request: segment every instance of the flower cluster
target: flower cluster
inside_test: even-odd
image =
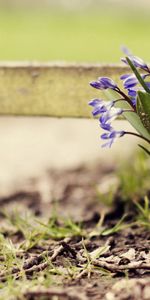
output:
[[[141,138],[150,144],[150,82],[146,81],[150,74],[150,70],[147,64],[143,60],[138,57],[134,56],[128,52],[126,58],[121,59],[125,64],[129,65],[133,73],[129,74],[125,74],[120,77],[123,83],[124,90],[121,90],[117,84],[111,78],[105,77],[100,77],[95,81],[90,82],[90,85],[94,88],[105,91],[106,90],[113,91],[112,97],[112,101],[105,101],[102,99],[94,99],[89,102],[89,104],[93,109],[92,113],[94,117],[97,116],[99,117],[99,124],[101,128],[106,131],[101,136],[102,140],[106,140],[102,147],[108,146],[109,148],[117,138],[125,135],[126,134],[131,134],[137,136]],[[124,115],[124,112],[134,113],[134,118],[132,117],[133,121],[135,117],[137,123],[137,115],[138,117],[138,133],[123,131],[119,131],[114,129],[112,125],[112,121],[116,119],[120,115],[126,116]],[[121,101],[120,103],[125,103],[127,104],[123,110],[123,104],[119,108],[119,101]],[[116,97],[113,99],[114,91]],[[132,125],[137,129],[135,123],[135,127],[132,121]],[[142,75],[138,70],[142,70]],[[148,152],[148,149],[143,148]]]
[[[111,121],[115,119],[118,115],[122,114],[123,110],[123,109],[118,108],[114,108],[115,101],[111,101],[107,102],[99,99],[95,99],[91,101],[88,104],[94,107],[93,112],[92,112],[94,117],[95,116],[100,115],[99,119],[100,125],[101,128],[107,131],[107,133],[102,134],[101,137],[102,139],[107,140],[109,140],[102,146],[108,146],[110,147],[115,139],[119,136],[121,136],[125,133],[122,131],[115,131],[112,126],[111,123]]]

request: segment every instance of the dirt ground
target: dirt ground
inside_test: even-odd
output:
[[[50,234],[48,238],[39,240],[31,247],[22,253],[23,269],[28,283],[35,280],[42,275],[52,271],[49,265],[50,261],[53,265],[54,270],[54,282],[47,285],[46,287],[41,284],[26,289],[14,298],[9,299],[25,299],[80,300],[97,299],[110,300],[150,300],[150,231],[132,222],[134,212],[130,211],[125,221],[124,229],[108,234],[102,234],[102,229],[111,228],[117,224],[124,212],[124,206],[119,201],[116,194],[116,204],[112,207],[106,207],[98,198],[96,187],[101,182],[109,182],[114,180],[115,170],[113,166],[105,167],[102,165],[95,168],[89,168],[82,167],[67,171],[49,171],[48,178],[51,189],[51,194],[48,201],[44,203],[39,193],[34,191],[27,192],[23,190],[4,198],[0,198],[1,208],[0,220],[1,232],[5,237],[10,239],[14,246],[18,245],[26,240],[20,229],[19,231],[15,222],[14,207],[22,216],[27,211],[31,212],[33,217],[43,220],[42,218],[51,220],[53,214],[55,209],[55,216],[51,230],[57,229],[54,235]],[[14,263],[9,270],[14,278],[19,281],[21,277],[19,268]],[[0,272],[0,281],[5,283],[7,276],[7,269]],[[64,228],[63,220],[68,217],[74,222]],[[62,226],[64,230],[70,229],[73,233],[68,236],[68,231],[62,232]],[[8,215],[11,216],[11,226],[7,224]],[[4,259],[1,255],[1,265]],[[47,254],[47,261],[43,260]],[[106,183],[104,188],[107,189]],[[7,214],[3,213],[7,210]]]

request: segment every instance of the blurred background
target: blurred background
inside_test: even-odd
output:
[[[53,60],[57,61],[61,60],[65,61],[90,62],[118,62],[121,54],[120,50],[120,46],[126,44],[133,52],[149,61],[150,46],[150,42],[147,34],[150,24],[149,12],[150,8],[150,1],[146,0],[81,0],[0,0],[0,60],[38,60],[42,61]]]
[[[122,54],[120,50],[121,45],[125,45],[131,49],[135,55],[137,55],[148,61],[150,60],[150,41],[148,32],[150,27],[150,1],[143,0],[45,0],[0,0],[0,61],[54,61],[98,63],[118,63],[119,59]],[[97,121],[91,120],[61,120],[45,118],[24,118],[0,117],[0,139],[1,143],[0,152],[0,195],[5,195],[15,188],[19,189],[25,180],[35,176],[40,177],[41,190],[45,191],[47,184],[47,178],[45,171],[50,168],[68,168],[77,166],[85,163],[101,161],[101,157],[107,163],[112,160],[118,161],[118,157],[122,158],[126,157],[130,150],[137,142],[129,139],[125,141],[120,140],[115,144],[111,150],[100,149],[100,137],[99,127]],[[119,127],[124,128],[127,124],[119,122]]]

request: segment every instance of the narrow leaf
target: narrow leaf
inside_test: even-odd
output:
[[[127,56],[126,59],[129,65],[137,78],[139,82],[146,92],[150,93],[150,91],[143,79],[138,71],[131,61]]]
[[[150,94],[140,91],[138,91],[137,102],[136,109],[137,107],[137,112],[144,126],[148,131],[150,134]]]

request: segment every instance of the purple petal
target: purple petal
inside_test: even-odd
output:
[[[90,106],[94,107],[94,108],[92,112],[93,115],[95,116],[99,114],[101,114],[105,112],[106,112],[111,109],[111,108],[114,104],[116,102],[112,101],[107,102],[100,99],[94,99],[90,101],[89,104]]]
[[[140,58],[136,56],[131,56],[131,60],[135,66],[136,67],[142,68],[143,69],[147,69],[148,68],[146,63]]]
[[[128,89],[128,95],[132,97],[136,97],[136,93],[137,94],[135,90],[133,89]]]
[[[102,85],[98,82],[97,81],[93,81],[89,83],[91,84],[90,85],[95,88],[98,89],[102,89]]]
[[[102,147],[111,147],[111,146],[116,139],[117,138],[121,137],[126,133],[123,131],[117,131],[113,129],[112,130],[112,131],[108,133],[105,133],[101,135],[101,139],[106,140],[108,140],[107,143],[103,144]]]
[[[146,71],[150,70],[149,69],[146,63],[140,58],[136,56],[130,55],[128,55],[129,60],[130,59],[134,66],[142,69]],[[128,65],[128,62],[127,62],[126,58],[121,58],[121,61]]]
[[[104,133],[101,135],[101,139],[109,139],[109,133]]]
[[[125,46],[121,46],[121,49],[123,53],[127,56],[131,56],[132,54],[130,50],[131,49],[129,49]]]
[[[88,104],[91,106],[95,106],[101,104],[103,100],[99,99],[96,98],[96,99],[91,100]]]
[[[124,74],[120,76],[120,79],[123,80],[129,77],[131,74]]]
[[[100,126],[102,129],[109,131],[113,130],[113,129],[110,123],[101,123]]]
[[[103,146],[100,147],[104,148],[105,147],[109,147],[110,148],[112,146],[113,142],[113,140],[111,140],[106,143],[101,145]]]
[[[104,105],[100,107],[95,107],[92,113],[94,117],[95,116],[98,115],[107,111],[107,109]]]
[[[111,88],[109,89],[113,89],[117,88],[117,84],[110,78],[106,77],[100,77],[99,76],[98,81],[103,85],[104,89]]]

